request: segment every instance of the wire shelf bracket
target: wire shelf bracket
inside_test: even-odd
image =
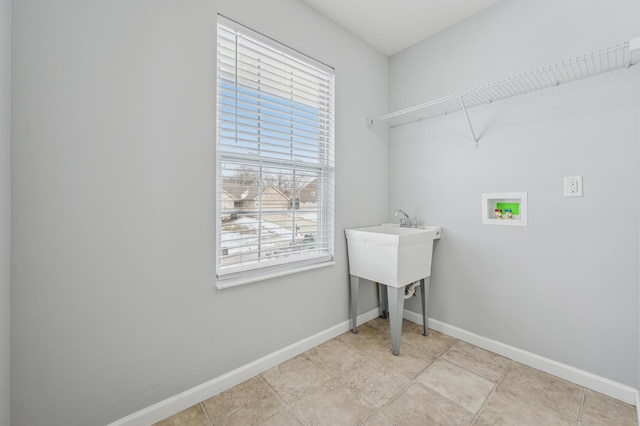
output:
[[[469,115],[462,96],[460,96],[460,103],[463,110],[465,114],[470,130],[472,137],[474,141],[474,148],[478,149],[478,139],[475,133],[469,117]]]
[[[464,111],[474,142],[474,147],[478,148],[478,138],[474,130],[469,116],[468,109],[481,105],[538,90],[624,68],[630,67],[640,62],[640,37],[636,37],[628,41],[590,53],[514,76],[483,85],[478,87],[374,118],[366,118],[367,126],[381,125],[390,128],[396,127],[459,111]]]

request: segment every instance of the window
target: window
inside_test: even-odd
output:
[[[218,78],[217,121],[217,237],[216,266],[219,288],[226,287],[330,264],[333,260],[334,129],[334,73],[331,68],[232,21],[219,16],[217,35]]]

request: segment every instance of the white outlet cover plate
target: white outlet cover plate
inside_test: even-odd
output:
[[[583,180],[582,176],[568,176],[564,178],[564,197],[583,197]]]

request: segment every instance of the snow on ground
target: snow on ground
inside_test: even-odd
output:
[[[229,250],[229,254],[234,254],[256,250],[259,242],[260,221],[255,217],[245,216],[233,221],[223,224],[221,235],[221,245]],[[279,241],[286,240],[290,241],[293,234],[291,229],[280,226],[274,222],[262,221],[262,227],[263,249],[276,248],[283,244],[272,243],[270,245],[268,240],[275,240]]]

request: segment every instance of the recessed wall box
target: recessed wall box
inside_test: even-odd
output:
[[[482,223],[492,225],[517,226],[527,226],[527,192],[514,192],[512,193],[482,193]]]

